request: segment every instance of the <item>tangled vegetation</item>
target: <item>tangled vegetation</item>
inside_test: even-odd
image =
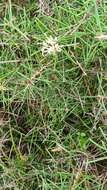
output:
[[[54,0],[50,1],[42,0],[31,1],[23,0],[1,0],[0,3],[0,190],[100,190],[107,189],[107,4],[105,0]]]

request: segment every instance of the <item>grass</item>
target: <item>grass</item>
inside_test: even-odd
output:
[[[96,37],[98,35],[105,34],[107,30],[107,5],[106,1],[90,0],[63,0],[51,1],[51,3],[44,1],[16,1],[9,0],[0,2],[0,190],[95,190],[106,190],[107,188],[107,89],[107,41]],[[43,44],[50,36],[58,38],[58,44],[61,48],[61,52],[44,55],[42,51]]]

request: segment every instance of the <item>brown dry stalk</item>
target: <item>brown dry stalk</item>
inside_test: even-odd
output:
[[[69,34],[71,34],[71,35],[78,30],[78,29],[81,25],[86,19],[86,18],[90,16],[90,14],[89,13],[85,13],[83,17],[78,24],[77,23],[74,29],[73,30],[71,25],[70,29],[63,35],[65,36]]]
[[[80,179],[82,175],[83,170],[82,169],[81,167],[77,172],[77,173],[74,179],[73,183],[69,189],[70,190],[75,190],[76,186]]]
[[[51,63],[50,62],[48,63],[41,68],[35,71],[31,77],[31,78],[27,80],[27,84],[32,84],[36,77],[40,76],[43,72]]]
[[[85,80],[83,81],[85,86],[86,86],[89,96],[92,96],[92,93],[89,87],[89,85],[87,79],[83,79]]]
[[[107,40],[107,33],[100,33],[96,35],[95,38],[99,40]]]
[[[57,146],[53,148],[52,148],[51,152],[55,153],[58,152],[62,152],[63,148],[62,150],[62,147]]]
[[[50,7],[49,6],[47,2],[45,1],[47,0],[39,0],[39,5],[40,11],[42,14],[51,15]]]
[[[95,97],[97,98],[101,100],[102,100],[106,99],[107,101],[107,96],[99,95]]]
[[[87,75],[84,69],[78,61],[76,61],[76,63],[80,68],[84,75],[84,76],[88,76]]]
[[[84,76],[87,76],[87,73],[86,73],[84,68],[82,67],[81,63],[77,62],[79,61],[77,60],[76,59],[75,64],[78,65]],[[75,58],[75,56],[73,52],[71,51],[70,50],[71,55]]]
[[[101,2],[101,0],[96,0],[96,4],[99,5]]]
[[[15,188],[16,186],[17,185],[13,183],[15,182],[11,182],[11,183],[6,184],[1,187],[0,186],[0,190],[7,190],[5,189]],[[17,190],[19,190],[18,188]]]
[[[79,24],[78,22],[72,30],[72,26],[70,26],[68,30],[64,35],[65,36],[69,34],[71,34],[71,35],[78,30],[79,27],[85,22],[87,18],[91,18],[89,17],[91,16],[95,6],[92,6],[92,7],[89,11],[85,12],[85,13],[79,22]],[[99,6],[101,2],[101,0],[96,0],[96,5]]]

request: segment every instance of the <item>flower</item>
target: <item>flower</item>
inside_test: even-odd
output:
[[[42,44],[43,46],[41,50],[43,55],[47,55],[56,54],[57,52],[61,52],[62,48],[62,46],[58,44],[58,40],[57,37],[54,38],[51,36],[47,38]]]

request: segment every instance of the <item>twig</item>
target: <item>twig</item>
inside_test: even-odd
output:
[[[78,30],[78,28],[82,25],[80,24],[84,24],[83,23],[86,19],[89,14],[90,13],[85,13],[83,17],[77,25],[76,25],[74,29],[73,30],[70,26],[70,29],[63,35],[65,36],[69,34],[71,34],[71,35]]]
[[[40,76],[45,69],[50,65],[50,61],[49,63],[45,65],[40,69],[35,71],[33,75],[32,75],[30,79],[27,80],[28,85],[29,84],[32,84],[36,77]]]
[[[7,60],[5,61],[0,61],[0,64],[13,63],[18,63],[22,61],[23,60]]]
[[[78,29],[86,20],[88,18],[91,16],[94,8],[94,6],[92,6],[92,8],[84,14],[82,18],[77,25],[76,25],[74,29],[73,30],[71,25],[68,30],[64,35],[65,36],[69,34],[71,34],[71,35],[78,30]],[[101,0],[96,0],[96,5],[99,6],[101,2]]]
[[[95,97],[99,98],[97,99],[103,99],[101,100],[106,99],[107,99],[107,96],[99,95]]]
[[[77,59],[75,62],[79,67],[83,73],[85,77],[86,75],[87,77],[87,75],[84,68],[82,66],[78,61]],[[71,50],[70,52],[75,59],[75,56],[73,52]]]
[[[84,75],[84,76],[88,76],[87,75],[85,71],[81,65],[77,60],[76,62],[77,64],[80,68]]]

